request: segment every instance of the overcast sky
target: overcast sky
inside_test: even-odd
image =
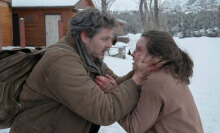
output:
[[[138,10],[139,6],[140,0],[115,0],[115,1],[112,5],[110,9],[111,10],[118,10],[116,11],[125,10]],[[158,0],[162,2],[166,0]]]
[[[139,0],[115,0],[115,1],[112,5],[110,9],[111,10],[138,10]]]

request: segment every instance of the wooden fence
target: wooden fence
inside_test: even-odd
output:
[[[114,57],[116,57],[124,59],[126,58],[126,46],[122,46],[124,47],[113,47],[109,50],[114,51],[112,53],[109,51],[108,50],[108,55]]]

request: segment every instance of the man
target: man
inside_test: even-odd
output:
[[[111,40],[113,35],[113,28],[115,24],[114,18],[93,8],[89,8],[80,12],[73,17],[70,22],[70,30],[64,39],[56,43],[56,45],[64,45],[70,49],[58,48],[53,48],[47,51],[35,67],[30,75],[27,79],[23,87],[19,100],[24,103],[29,103],[37,106],[31,108],[22,112],[15,118],[11,128],[10,133],[73,133],[97,133],[99,129],[99,125],[109,125],[123,117],[135,107],[139,97],[139,85],[147,74],[150,69],[144,71],[137,68],[135,72],[131,72],[125,76],[120,78],[111,71],[103,62],[104,52],[112,46]],[[110,75],[116,82],[119,85],[117,89],[106,95],[93,80],[97,76],[105,76],[106,74]],[[140,59],[139,68],[143,68],[142,65],[146,66],[146,63],[143,63]],[[45,101],[44,104],[38,105],[41,101]]]

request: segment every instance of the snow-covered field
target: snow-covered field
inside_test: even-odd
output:
[[[220,96],[219,98],[220,92],[220,51],[220,38],[213,38],[202,37],[198,38],[189,38],[183,39],[175,38],[176,42],[180,47],[188,52],[192,58],[194,62],[194,74],[191,80],[190,87],[196,103],[201,117],[205,133],[220,133]],[[124,75],[132,69],[132,57],[127,54],[126,59],[122,59],[106,56],[104,61],[109,65],[109,67],[113,69],[116,74],[120,75]],[[101,127],[99,133],[125,133],[125,131],[117,124],[119,123],[115,123],[109,126]],[[128,46],[132,51],[135,47],[135,44],[141,34],[134,35],[130,34],[127,35],[130,39]],[[4,130],[0,130],[0,133],[8,133],[8,129]]]

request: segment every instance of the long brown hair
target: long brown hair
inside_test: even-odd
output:
[[[190,82],[189,78],[192,77],[193,71],[193,62],[189,56],[186,52],[181,50],[176,44],[172,37],[167,32],[159,31],[147,31],[149,32],[144,32],[141,37],[145,37],[148,41],[147,49],[150,54],[158,57],[162,57],[162,59],[167,61],[167,62],[164,66],[168,71],[168,72],[172,74],[173,77],[178,79],[182,82],[189,84]]]

